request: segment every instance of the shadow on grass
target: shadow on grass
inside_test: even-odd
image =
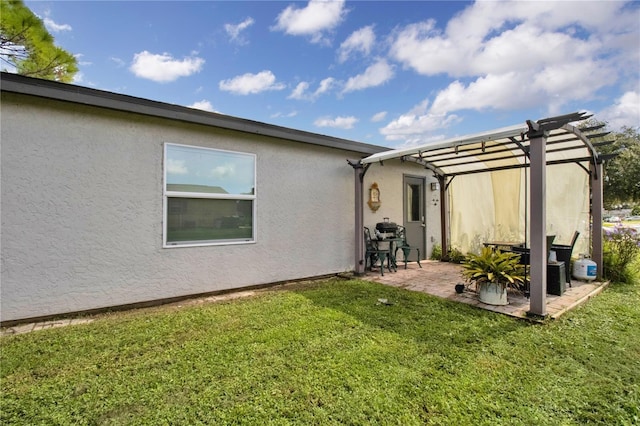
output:
[[[430,346],[435,350],[441,350],[445,344],[454,347],[486,343],[490,340],[503,337],[508,333],[532,326],[528,323],[515,320],[506,316],[477,309],[467,305],[437,298],[429,295],[366,281],[356,280],[340,281],[336,280],[314,284],[294,290],[318,306],[342,312],[370,327],[399,335]]]

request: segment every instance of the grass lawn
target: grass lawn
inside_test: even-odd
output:
[[[174,306],[106,315],[88,324],[1,338],[1,424],[354,424],[533,425],[592,424],[631,425],[640,423],[640,285],[614,285],[582,307],[549,324],[536,325],[425,295],[363,281],[330,280],[259,293],[254,297],[212,304]],[[379,298],[387,298],[392,304],[377,304]]]

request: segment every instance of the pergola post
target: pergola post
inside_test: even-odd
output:
[[[449,231],[450,227],[449,210],[449,202],[447,181],[446,176],[436,175],[439,183],[440,195],[440,207],[441,229],[441,235],[442,261],[448,261],[449,243]]]
[[[365,249],[364,245],[363,216],[364,207],[363,194],[363,187],[364,175],[368,166],[366,167],[358,161],[354,162],[347,160],[354,170],[354,189],[355,197],[354,201],[355,205],[354,212],[355,233],[354,238],[355,243],[354,258],[355,264],[354,271],[356,275],[362,275],[365,271],[365,264],[364,259]]]
[[[546,213],[546,132],[537,132],[529,135],[530,139],[530,228],[531,232],[530,257],[530,306],[529,315],[546,317],[547,269]]]
[[[598,278],[601,278],[603,273],[603,231],[602,227],[603,205],[603,165],[600,161],[599,163],[590,163],[590,175],[591,207],[591,217],[592,221],[591,230],[591,240],[592,244],[591,253],[592,260],[597,264],[597,272]]]

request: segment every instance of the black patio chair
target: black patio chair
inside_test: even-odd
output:
[[[384,263],[387,262],[387,267],[391,273],[391,259],[389,246],[387,242],[386,248],[380,247],[379,242],[372,239],[370,231],[368,227],[364,227],[365,253],[365,270],[368,263],[371,271],[378,261],[380,262],[380,272],[383,277]]]
[[[511,251],[516,253],[520,255],[520,259],[519,263],[525,266],[525,279],[524,283],[520,286],[519,290],[521,290],[528,299],[530,292],[530,278],[528,274],[530,263],[530,248],[521,246],[512,246]],[[554,239],[555,240],[556,235],[546,235],[547,249],[547,259],[548,259]]]
[[[555,251],[557,259],[565,263],[566,282],[571,288],[571,259],[573,250],[576,242],[581,232],[575,231],[572,237],[571,241],[569,245],[554,244],[551,246],[551,250]]]
[[[404,268],[407,269],[407,265],[408,259],[412,249],[417,252],[417,262],[420,268],[422,268],[420,261],[420,251],[419,247],[408,245],[406,238],[406,228],[403,226],[398,226],[396,232],[396,238],[402,240],[398,242],[396,246],[394,255],[397,259],[397,251],[402,249],[404,264]]]

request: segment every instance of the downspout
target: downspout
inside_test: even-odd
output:
[[[363,216],[364,203],[363,198],[363,186],[364,176],[370,165],[371,164],[364,165],[359,161],[353,161],[347,160],[348,164],[352,166],[354,170],[354,224],[354,240],[355,244],[354,257],[354,271],[356,275],[363,275],[365,271],[364,255],[365,251],[364,245]]]

